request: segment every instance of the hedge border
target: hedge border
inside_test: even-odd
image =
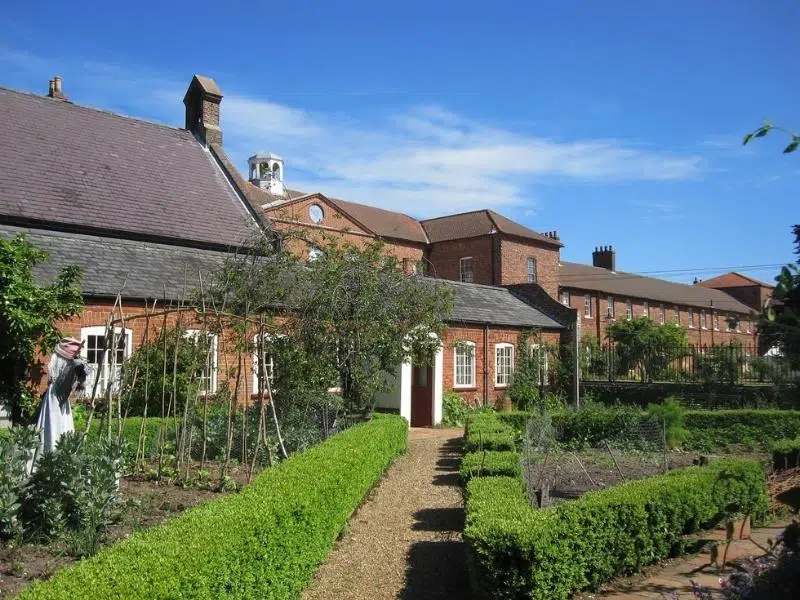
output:
[[[406,450],[408,425],[402,417],[377,415],[371,421],[353,427],[306,451],[296,454],[276,467],[265,470],[240,493],[195,507],[168,524],[143,531],[104,550],[94,557],[58,572],[51,581],[35,583],[18,597],[22,600],[91,599],[131,600],[141,598],[166,599],[296,598],[313,577],[316,567],[326,558],[351,515],[394,459]]]

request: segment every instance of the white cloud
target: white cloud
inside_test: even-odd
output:
[[[421,216],[429,216],[481,208],[519,208],[529,215],[535,208],[536,183],[545,181],[617,183],[643,181],[656,182],[675,181],[698,177],[707,169],[699,155],[678,155],[618,139],[556,140],[518,132],[464,117],[437,105],[410,106],[377,119],[307,110],[228,90],[222,102],[222,126],[226,148],[242,171],[249,155],[263,149],[285,156],[287,185],[307,192],[320,191],[331,196],[360,201]],[[124,112],[138,111],[148,117],[182,124],[182,98],[186,83],[148,70],[97,63],[74,65],[64,83],[74,85],[76,102],[102,102],[102,108]],[[0,47],[0,61],[26,69],[47,81],[55,61]]]

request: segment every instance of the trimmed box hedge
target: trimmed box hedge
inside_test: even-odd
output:
[[[786,438],[793,438],[800,434],[800,411],[773,409],[742,409],[730,410],[687,411],[685,421],[689,434],[686,446],[693,449],[709,451],[718,448],[736,444],[767,450],[771,442]]]
[[[800,465],[800,435],[796,438],[792,439],[785,438],[774,442],[770,445],[770,450],[772,455],[773,467],[775,470],[794,468]]]
[[[624,483],[613,488],[587,493],[580,499],[542,510],[532,509],[526,497],[520,477],[475,477],[466,486],[466,524],[464,537],[468,550],[471,579],[482,597],[492,599],[567,599],[580,590],[593,588],[615,577],[629,574],[670,555],[674,548],[679,548],[681,536],[715,524],[732,511],[748,513],[758,518],[767,511],[767,499],[763,471],[756,461],[721,461],[706,467],[691,467],[648,479]]]
[[[500,451],[512,451],[516,450],[515,437],[512,431],[505,432],[495,432],[475,434],[471,435],[465,439],[464,452],[475,452],[483,450]]]
[[[73,600],[194,599],[296,598],[312,579],[315,569],[327,556],[352,513],[394,459],[405,450],[407,442],[407,422],[401,417],[377,414],[371,421],[353,427],[308,450],[295,455],[276,467],[265,470],[240,493],[193,508],[168,524],[138,533],[91,558],[59,572],[48,582],[35,584],[18,596],[22,600],[52,600],[68,598]]]
[[[520,455],[515,451],[481,451],[464,454],[460,470],[461,479],[464,484],[474,477],[500,476],[521,477]]]
[[[691,450],[710,451],[732,445],[742,445],[756,449],[768,450],[770,443],[787,438],[792,439],[800,435],[800,411],[775,409],[734,409],[730,410],[687,410],[685,414],[685,426],[689,435],[683,448]],[[619,439],[635,435],[646,413],[638,408],[625,406],[615,407],[593,406],[586,408],[557,412],[552,415],[552,421],[560,442],[576,447],[593,446],[607,439]],[[510,426],[519,434],[523,433],[530,413],[516,411],[497,414],[497,421]]]

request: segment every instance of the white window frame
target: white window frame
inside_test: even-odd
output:
[[[614,299],[612,295],[608,295],[607,298],[607,318],[609,318],[613,319],[615,315],[614,306]]]
[[[571,297],[570,292],[566,290],[562,290],[561,293],[561,302],[564,306],[568,306],[569,307],[571,303]]]
[[[627,301],[626,299],[626,320],[630,321],[633,317],[633,305],[632,300],[628,299]]]
[[[260,363],[258,352],[258,342],[259,334],[253,335],[253,353],[251,359],[252,381],[252,394],[258,394],[258,370]],[[268,354],[269,359],[266,363],[267,378],[270,383],[270,387],[273,393],[275,392],[274,384],[275,376],[275,363],[273,353]],[[284,335],[274,336],[270,334],[264,334],[265,343],[269,343],[277,339],[285,337]],[[266,393],[266,387],[264,391]]]
[[[720,330],[719,323],[719,313],[715,311],[712,316],[713,322],[713,328],[716,332]]]
[[[208,380],[209,384],[208,389],[200,387],[199,392],[200,396],[216,394],[217,390],[218,354],[218,335],[215,333],[207,333],[209,341],[210,350],[207,357],[208,361],[205,367],[210,369],[209,377],[198,376],[199,380]],[[195,340],[202,334],[203,330],[197,329],[186,329],[183,336],[188,339]]]
[[[728,314],[728,316],[726,320],[727,322],[727,332],[731,332],[735,330],[735,326],[731,324],[734,319],[734,317],[732,314]]]
[[[701,309],[700,314],[700,327],[703,331],[708,329],[707,315],[707,311],[703,309]]]
[[[666,324],[666,311],[665,306],[662,302],[659,306],[659,319],[660,325],[662,325]]]
[[[455,347],[453,355],[454,359],[453,366],[453,385],[454,389],[474,388],[476,385],[476,343],[469,341],[460,340],[459,344],[464,347],[468,346],[471,350],[471,356],[462,357],[467,361],[461,365],[464,370],[459,374],[459,352],[464,348]],[[469,374],[469,381],[459,383],[459,375],[465,375]]]
[[[642,314],[644,318],[650,318],[649,311],[649,302],[647,301],[643,301],[643,309]]]
[[[584,310],[583,312],[584,318],[591,319],[592,317],[592,298],[591,294],[584,294]]]
[[[499,343],[495,345],[495,388],[504,388],[509,386],[514,367],[514,348],[513,344],[507,343]],[[500,366],[501,350],[504,355],[508,350],[508,371],[500,371]],[[507,357],[503,357],[504,362]]]
[[[688,313],[688,328],[693,329],[695,328],[694,321],[694,310],[693,308],[689,308],[687,309]]]
[[[528,256],[527,261],[527,279],[528,283],[537,283],[537,261],[535,257]],[[533,266],[533,270],[531,270],[531,265]]]
[[[105,362],[100,368],[100,376],[97,387],[97,397],[104,397],[110,376],[112,394],[118,394],[121,381],[121,373],[123,364],[132,354],[133,340],[133,330],[129,328],[114,327],[114,336],[125,335],[125,345],[123,349],[123,363],[113,365],[116,372],[112,375],[110,371],[112,366],[111,354],[107,353]],[[94,366],[100,363],[88,363],[88,338],[93,335],[105,339],[108,327],[101,325],[95,326],[82,327],[80,331],[80,338],[83,343],[81,350],[81,357],[87,366],[87,378],[84,393],[84,397],[91,398],[96,375]]]
[[[470,256],[466,257],[459,258],[459,280],[464,283],[474,283],[474,271],[472,262],[473,258]],[[469,280],[467,281],[465,278],[465,273],[467,272],[465,269],[465,265],[468,265]]]
[[[751,332],[752,334],[751,327],[751,320],[748,319],[746,322],[746,333],[750,334]]]
[[[535,343],[530,345],[530,351],[537,354],[538,358],[537,362],[539,370],[537,377],[537,381],[539,385],[543,385],[545,386],[549,384],[549,355],[547,346],[544,344]]]
[[[680,316],[680,308],[678,305],[674,305],[675,319],[675,323],[679,326],[681,325]]]

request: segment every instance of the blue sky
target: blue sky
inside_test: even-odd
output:
[[[53,74],[63,75],[65,91],[73,101],[179,126],[183,125],[183,94],[194,72],[214,77],[225,94],[222,107],[225,147],[244,172],[248,155],[263,149],[284,155],[289,187],[377,205],[424,217],[489,207],[540,231],[557,230],[565,244],[563,259],[589,262],[594,245],[614,245],[619,269],[638,272],[687,270],[661,275],[687,282],[723,267],[780,264],[792,259],[791,225],[800,221],[800,155],[781,155],[786,139],[775,135],[743,149],[740,137],[765,119],[800,130],[795,32],[800,22],[800,4],[794,0],[673,2],[422,2],[398,2],[139,2],[127,5],[85,1],[61,10],[52,2],[11,3],[0,17],[0,85],[44,93]],[[742,271],[770,282],[777,268],[766,267]]]

